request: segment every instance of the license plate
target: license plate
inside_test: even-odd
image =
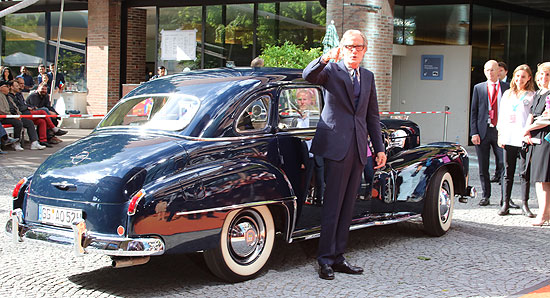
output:
[[[56,207],[44,205],[39,205],[39,221],[43,223],[56,225],[61,226],[69,227],[75,220],[82,218],[82,210],[76,209]]]

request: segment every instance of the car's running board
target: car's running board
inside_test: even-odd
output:
[[[394,214],[388,213],[387,214],[371,215],[366,217],[354,219],[350,228],[350,230],[355,230],[373,226],[388,225],[411,220],[421,218],[421,214],[415,214],[407,212],[403,212]],[[312,239],[320,237],[320,228],[316,226],[316,228],[308,230],[299,230],[294,232],[292,238],[292,242]]]

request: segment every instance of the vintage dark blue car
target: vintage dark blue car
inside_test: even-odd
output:
[[[11,217],[5,228],[16,242],[29,239],[72,246],[76,253],[95,252],[111,256],[115,267],[145,264],[154,255],[202,251],[209,269],[220,278],[233,282],[253,278],[263,268],[272,252],[276,234],[288,242],[318,237],[322,205],[323,173],[321,160],[309,153],[309,146],[322,110],[322,88],[303,81],[300,70],[266,68],[204,70],[172,75],[142,84],[127,95],[110,111],[91,134],[52,155],[29,177],[22,179],[14,190]],[[352,229],[422,218],[425,230],[429,235],[440,236],[450,229],[455,196],[462,200],[471,194],[468,185],[468,154],[461,145],[443,142],[420,146],[419,127],[411,121],[382,120],[385,141],[389,158],[386,166],[375,173],[372,183],[364,183],[356,204]]]

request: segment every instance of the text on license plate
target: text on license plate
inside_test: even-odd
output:
[[[46,223],[56,225],[65,226],[69,226],[76,220],[82,218],[82,210],[76,209],[55,207],[51,206],[43,205],[39,205],[39,222]]]

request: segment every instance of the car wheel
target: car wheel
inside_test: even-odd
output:
[[[227,216],[224,222],[221,233],[220,242],[217,248],[210,250],[204,252],[204,257],[207,265],[213,274],[229,282],[237,282],[249,279],[257,275],[267,262],[271,254],[273,248],[275,232],[275,228],[273,218],[269,209],[265,205],[256,207],[231,211]]]
[[[422,215],[424,229],[429,235],[436,236],[442,236],[448,231],[451,225],[454,206],[454,189],[452,177],[449,172],[444,169],[440,170],[431,178],[428,190],[424,208]]]

